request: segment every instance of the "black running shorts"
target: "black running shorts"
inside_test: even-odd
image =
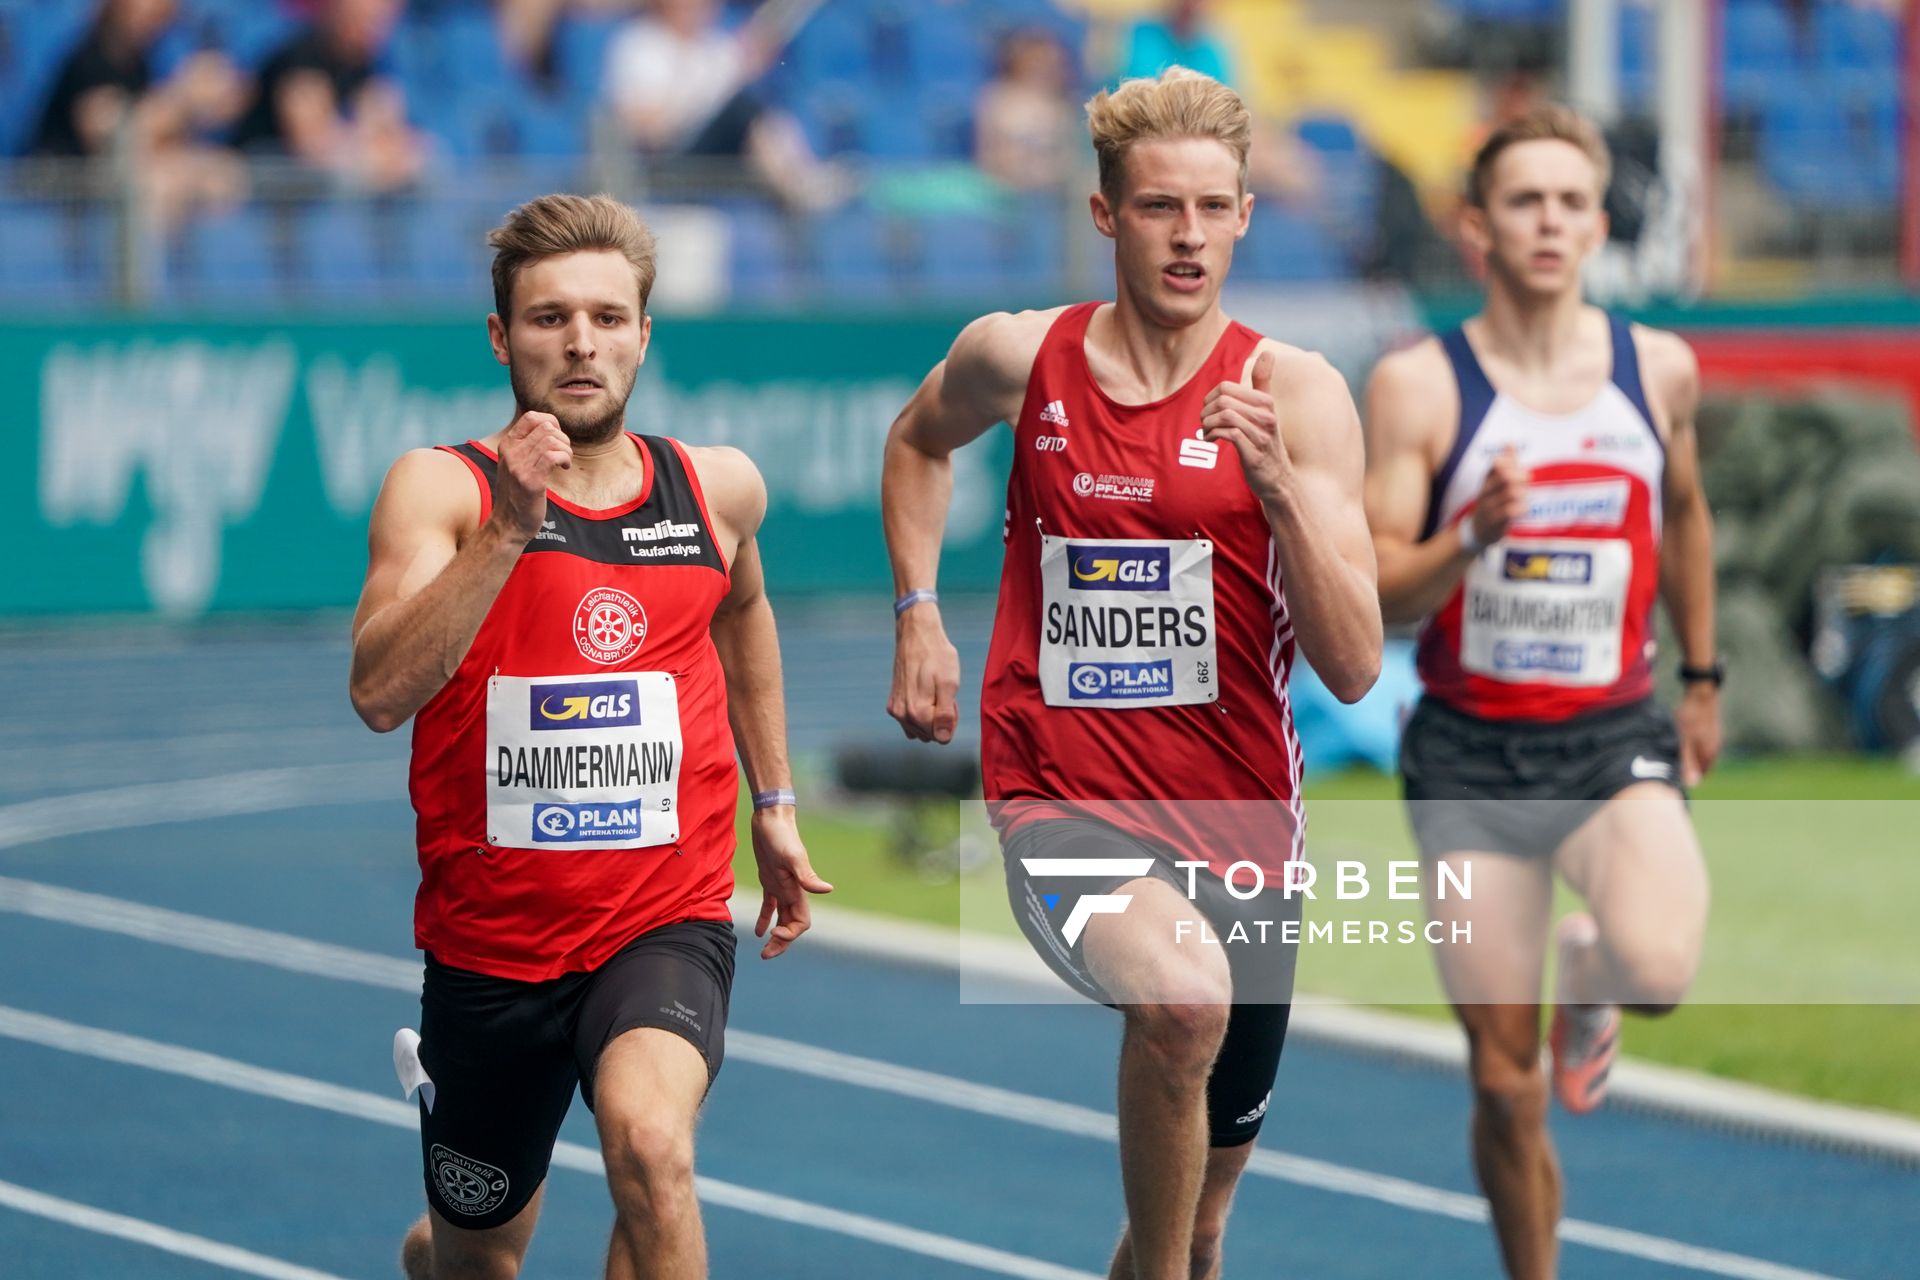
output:
[[[711,1082],[721,1064],[737,937],[730,922],[683,921],[654,928],[631,942],[597,970],[530,984],[448,967],[427,956],[422,1001],[420,1060],[435,1088],[432,1108],[421,1100],[421,1136],[427,1197],[434,1209],[455,1226],[477,1229],[501,1226],[518,1214],[544,1180],[554,1145],[576,1085],[590,1108],[600,1054],[615,1037],[630,1029],[653,1026],[680,1034],[703,1053]]]
[[[1225,948],[1235,994],[1224,1039],[1208,1081],[1207,1102],[1211,1147],[1239,1146],[1256,1139],[1266,1115],[1287,1030],[1297,947],[1281,943],[1283,924],[1301,918],[1301,896],[1286,897],[1276,885],[1244,901],[1227,892],[1221,880],[1204,869],[1193,870],[1194,901]],[[1077,943],[1068,943],[1062,930],[1080,896],[1110,893],[1133,877],[1036,877],[1022,865],[1026,858],[1154,858],[1151,874],[1187,896],[1189,871],[1175,866],[1174,854],[1099,822],[1079,819],[1041,819],[1023,824],[1002,839],[1006,876],[1013,913],[1029,943],[1052,970],[1078,992],[1103,1003],[1113,1004],[1081,960]]]
[[[1473,717],[1427,696],[1419,702],[1405,729],[1399,758],[1411,823],[1424,857],[1463,851],[1550,858],[1568,836],[1612,796],[1639,782],[1654,782],[1680,789],[1680,743],[1672,717],[1651,699],[1559,722],[1502,722]]]

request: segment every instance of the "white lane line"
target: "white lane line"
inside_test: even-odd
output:
[[[338,803],[363,803],[395,792],[396,765],[391,762],[350,763],[257,770],[214,777],[145,784],[41,798],[0,807],[0,849],[47,839],[104,831]]]
[[[394,782],[402,773],[398,760],[237,774],[118,788],[0,806],[0,849],[62,835],[270,811],[281,808],[401,798]],[[1920,1162],[1920,1122],[1891,1113],[1813,1100],[1737,1082],[1637,1061],[1622,1061],[1613,1069],[1611,1095],[1617,1104],[1769,1139],[1780,1139],[1912,1165]],[[959,968],[965,976],[1043,982],[1056,1002],[1067,994],[1021,942],[822,906],[815,911],[818,943],[843,951],[914,964],[936,963]],[[1393,1014],[1302,999],[1291,1023],[1296,1033],[1356,1051],[1454,1069],[1464,1067],[1464,1043],[1452,1029]],[[748,901],[746,919],[758,912],[758,901]],[[216,928],[241,929],[206,920]],[[243,960],[260,957],[225,952]],[[743,898],[736,895],[736,922]]]
[[[0,1036],[49,1048],[200,1081],[212,1085],[407,1130],[417,1130],[418,1112],[412,1104],[179,1046],[74,1023],[0,1005]],[[702,1176],[696,1178],[699,1198],[711,1204],[839,1234],[1021,1280],[1101,1280],[1097,1275],[966,1241]],[[602,1156],[591,1148],[563,1141],[555,1145],[554,1165],[604,1177]],[[313,1272],[298,1272],[298,1280],[336,1280]]]
[[[418,963],[68,889],[0,876],[0,908],[63,923],[124,934],[185,949],[309,974],[411,992],[420,990]],[[1112,1114],[962,1079],[731,1028],[727,1034],[728,1053],[739,1060],[1104,1142],[1117,1142],[1117,1124]],[[1270,1149],[1255,1151],[1248,1166],[1251,1173],[1461,1221],[1485,1222],[1488,1210],[1482,1198]],[[1742,1280],[1834,1280],[1817,1273],[1577,1219],[1565,1219],[1560,1236],[1570,1243]]]
[[[83,1230],[118,1238],[241,1273],[276,1280],[343,1280],[336,1275],[288,1263],[220,1242],[43,1193],[0,1180],[0,1206]]]

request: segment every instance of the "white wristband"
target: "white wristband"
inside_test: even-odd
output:
[[[1487,545],[1478,539],[1472,518],[1468,517],[1457,524],[1460,551],[1464,554],[1477,555]]]
[[[916,605],[923,603],[938,603],[938,595],[933,589],[915,588],[904,593],[894,602],[893,611],[897,618]]]

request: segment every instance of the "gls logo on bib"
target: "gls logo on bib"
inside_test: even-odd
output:
[[[583,682],[537,683],[530,688],[530,727],[534,730],[563,730],[640,725],[641,719],[636,682],[629,680]]]
[[[1135,547],[1071,544],[1069,548],[1070,588],[1077,590],[1136,591],[1165,589],[1170,581],[1170,553],[1166,547]]]

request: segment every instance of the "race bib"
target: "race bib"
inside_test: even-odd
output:
[[[1040,562],[1043,599],[1038,669],[1044,701],[1050,706],[1116,709],[1208,703],[1219,698],[1210,540],[1095,540],[1043,536]]]
[[[487,707],[487,819],[490,844],[511,848],[552,849],[625,849],[664,845],[678,840],[677,786],[683,750],[674,677],[660,671],[552,677],[494,677],[489,681]]]
[[[1577,687],[1610,685],[1620,678],[1626,595],[1633,555],[1626,540],[1542,539],[1507,540],[1484,549],[1468,568],[1464,586],[1461,650],[1463,667],[1472,674],[1510,683],[1538,683]]]

